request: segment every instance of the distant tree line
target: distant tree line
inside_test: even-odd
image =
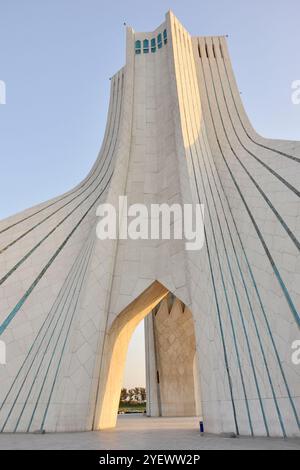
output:
[[[120,398],[120,402],[127,403],[145,403],[146,401],[146,391],[144,387],[136,387],[131,389],[123,388],[122,387]]]

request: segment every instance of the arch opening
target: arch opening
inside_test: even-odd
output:
[[[105,338],[93,429],[98,430],[116,427],[119,403],[128,348],[133,333],[139,323],[145,318],[147,412],[147,416],[195,416],[200,414],[199,405],[199,391],[197,373],[198,369],[195,365],[196,345],[192,313],[181,301],[172,294],[160,282],[156,281],[116,317]]]

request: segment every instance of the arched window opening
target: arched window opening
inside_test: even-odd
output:
[[[135,43],[135,53],[137,54],[141,54],[141,42],[142,41],[138,40]]]
[[[160,34],[162,33],[158,34],[157,38],[158,46],[159,49],[162,48],[162,34]]]
[[[164,45],[165,44],[167,44],[167,32],[166,28],[163,32]]]
[[[156,40],[157,39],[153,38],[151,40],[151,52],[154,53],[156,52]]]
[[[143,42],[143,53],[149,53],[149,40],[147,39],[146,38]]]

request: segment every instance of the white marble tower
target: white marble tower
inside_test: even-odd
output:
[[[171,292],[180,311],[174,320],[157,316],[157,335],[175,342],[178,351],[165,351],[160,357],[164,380],[160,390],[160,406],[164,414],[201,414],[207,432],[234,432],[242,435],[299,436],[300,366],[292,362],[292,342],[299,338],[300,274],[299,240],[300,226],[299,184],[300,178],[300,143],[265,139],[254,131],[245,113],[234,78],[225,37],[192,37],[170,11],[164,23],[152,33],[137,33],[127,28],[126,65],[111,79],[111,95],[106,130],[100,154],[89,174],[77,187],[60,196],[0,222],[0,339],[7,345],[7,365],[0,367],[0,432],[75,431],[113,427],[115,422],[128,343],[136,325],[159,305],[163,306]],[[205,207],[205,245],[200,252],[186,251],[184,240],[100,240],[96,238],[97,208],[101,201],[117,205],[119,195],[128,195],[128,203],[203,203]],[[162,341],[154,348],[153,338],[147,326],[148,371],[151,376],[152,414],[159,414],[155,378],[154,352],[160,352]],[[176,370],[186,378],[179,383],[190,383],[188,390],[179,391],[181,407],[171,399],[176,387]],[[176,336],[183,315],[191,315],[183,320],[194,327]],[[192,350],[179,340],[187,337]],[[175,367],[171,385],[171,365]],[[179,353],[187,355],[183,362]]]

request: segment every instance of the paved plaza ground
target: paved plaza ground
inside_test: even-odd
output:
[[[198,420],[194,418],[149,418],[139,415],[124,415],[119,417],[117,427],[111,430],[96,432],[62,433],[39,435],[41,434],[0,434],[0,450],[7,449],[57,449],[108,450],[119,449],[123,450],[142,449],[152,450],[157,449],[177,450],[182,449],[197,449],[201,450],[212,449],[238,450],[239,449],[300,450],[300,439],[287,439],[245,438],[241,437],[237,439],[210,435],[200,436],[198,428]]]

